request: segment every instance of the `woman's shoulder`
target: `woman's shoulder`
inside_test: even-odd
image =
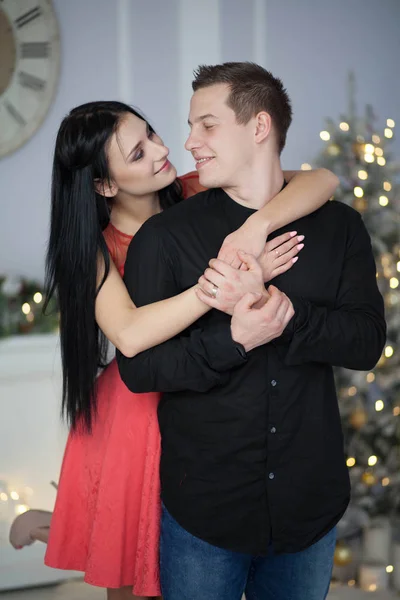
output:
[[[182,185],[183,195],[185,199],[190,197],[198,193],[206,190],[206,188],[201,185],[199,181],[198,173],[196,171],[192,171],[178,177]]]

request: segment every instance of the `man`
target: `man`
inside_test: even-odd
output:
[[[296,266],[276,279],[259,305],[248,295],[236,305],[232,318],[214,309],[179,337],[129,359],[118,355],[121,377],[134,392],[158,390],[164,393],[158,412],[162,439],[161,476],[163,507],[161,542],[161,577],[164,600],[239,600],[244,590],[247,599],[322,600],[328,591],[335,541],[335,526],[349,504],[349,481],[343,453],[341,428],[332,370],[333,364],[360,370],[373,368],[380,356],[385,342],[383,303],[377,287],[370,241],[359,214],[342,203],[332,202],[295,224],[306,236],[306,245]],[[148,220],[132,241],[125,268],[125,281],[135,303],[139,306],[172,296],[193,285],[222,244],[224,238],[273,197],[284,185],[280,157],[291,120],[291,104],[281,81],[253,63],[228,63],[199,68],[194,81],[189,120],[191,131],[185,147],[194,154],[201,184],[210,189]],[[214,299],[201,298],[216,307],[220,288],[233,267],[216,260],[200,280],[201,287]]]

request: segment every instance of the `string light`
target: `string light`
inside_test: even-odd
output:
[[[387,126],[392,128],[395,127],[395,121],[392,119],[387,119]]]
[[[10,493],[10,497],[14,500],[19,500],[19,494],[15,491],[11,491]]]
[[[365,162],[369,163],[373,163],[375,160],[375,158],[373,154],[365,154],[364,157]]]
[[[359,186],[356,186],[354,189],[354,195],[359,198],[363,197],[364,193],[363,189]]]
[[[375,148],[375,154],[378,156],[383,156],[383,150],[384,149],[376,147],[378,148]]]
[[[392,289],[396,289],[399,285],[399,281],[398,278],[394,277],[393,276],[390,280],[390,286]]]
[[[308,163],[303,163],[301,166],[301,170],[312,170],[312,166]]]
[[[368,591],[373,592],[375,592],[377,589],[377,585],[375,584],[370,584],[368,588]]]
[[[24,303],[21,308],[22,312],[26,315],[30,313],[31,312],[31,308],[29,304],[30,303]]]
[[[380,166],[384,166],[386,163],[386,161],[384,157],[382,156],[377,158],[377,162]]]
[[[349,124],[345,122],[341,122],[339,126],[342,131],[349,131]]]
[[[330,135],[328,131],[321,131],[320,133],[320,137],[323,141],[327,141],[330,140]]]
[[[389,201],[387,197],[383,195],[382,194],[379,198],[379,204],[384,207],[388,205],[389,203]]]
[[[367,143],[364,148],[365,154],[373,154],[375,149],[374,145]]]
[[[368,383],[372,383],[375,379],[375,374],[371,372],[372,373],[368,373],[366,379]]]
[[[400,414],[400,406],[397,406],[393,408],[393,415],[395,416],[399,416]]]
[[[359,169],[358,174],[359,179],[364,180],[366,180],[368,177],[368,173],[364,170],[360,170]]]
[[[384,407],[384,402],[380,399],[375,402],[375,410],[378,412],[382,411]]]
[[[348,586],[351,587],[355,586],[356,582],[354,579],[348,581]]]
[[[351,457],[347,459],[346,463],[349,468],[354,467],[356,463],[356,459],[352,457]]]
[[[369,457],[368,461],[368,465],[371,466],[375,466],[377,464],[378,460],[379,459],[375,456],[373,455]]]
[[[392,187],[391,183],[386,181],[383,184],[383,189],[386,191],[391,191]]]
[[[357,393],[357,388],[355,386],[351,386],[348,391],[348,395],[351,397],[355,396]]]
[[[389,139],[393,137],[393,133],[392,129],[388,128],[385,128],[384,133],[385,137]]]
[[[390,479],[387,477],[386,477],[382,479],[382,485],[383,487],[387,487],[390,483]]]
[[[34,294],[33,299],[36,304],[40,304],[42,301],[43,297],[41,293],[39,292],[38,292]]]
[[[376,134],[375,134],[373,135],[372,136],[372,140],[375,144],[379,144],[381,140],[380,141],[380,137]]]
[[[394,352],[393,347],[390,346],[386,346],[385,351],[385,355],[388,359],[389,358],[393,355]]]
[[[388,565],[386,568],[386,572],[389,573],[391,573],[395,570],[394,569],[393,565]]]
[[[20,515],[28,511],[30,507],[24,504],[18,504],[20,505],[16,505],[15,509],[15,513]]]
[[[400,272],[400,261],[398,261],[397,264],[397,271]]]
[[[6,493],[2,492],[1,494],[0,492],[0,499],[1,501],[6,502],[8,501],[8,497]]]

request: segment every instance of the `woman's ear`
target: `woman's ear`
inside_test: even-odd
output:
[[[256,121],[255,140],[258,144],[263,141],[269,136],[272,128],[272,119],[268,112],[262,111],[256,115]]]
[[[105,197],[110,198],[116,196],[118,189],[117,185],[113,181],[109,180],[105,180],[95,179],[94,183],[96,192],[101,195]]]

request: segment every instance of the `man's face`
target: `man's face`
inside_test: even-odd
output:
[[[254,124],[252,119],[245,125],[239,125],[236,121],[235,112],[226,104],[230,91],[229,86],[224,84],[219,84],[199,89],[193,94],[190,105],[189,123],[191,131],[184,147],[191,152],[196,162],[200,184],[208,188],[217,187],[234,187],[239,184],[251,165],[254,149]]]

